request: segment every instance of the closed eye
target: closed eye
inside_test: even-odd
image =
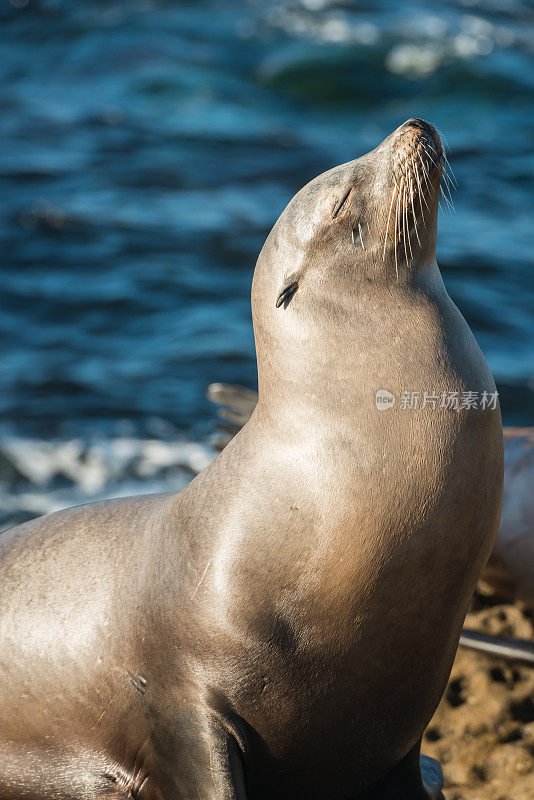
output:
[[[350,187],[339,203],[335,208],[332,215],[333,220],[340,217],[347,211],[348,207],[348,201],[352,191],[352,187]]]

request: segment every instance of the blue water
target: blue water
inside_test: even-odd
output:
[[[534,286],[532,217],[534,169],[534,11],[530,3],[512,0],[333,2],[318,0],[270,3],[205,0],[196,2],[13,0],[0,10],[0,157],[1,195],[0,428],[42,439],[115,435],[118,429],[140,437],[155,426],[199,442],[209,434],[212,411],[203,394],[211,380],[255,385],[255,363],[249,303],[252,268],[267,232],[294,192],[320,171],[365,153],[410,115],[428,118],[444,133],[459,187],[455,195],[456,215],[440,217],[438,258],[448,289],[475,332],[497,379],[506,423],[534,424]]]

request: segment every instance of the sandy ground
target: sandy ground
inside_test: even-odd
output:
[[[440,761],[444,770],[446,800],[534,800],[534,670],[460,648],[454,664],[447,690],[425,734],[422,751]],[[518,604],[507,603],[482,587],[477,592],[466,620],[466,627],[491,634],[534,639],[534,618]]]

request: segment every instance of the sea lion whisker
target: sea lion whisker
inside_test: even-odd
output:
[[[432,161],[435,165],[435,166],[439,166],[438,162],[443,160],[443,156],[440,157],[440,155],[435,149],[429,142],[424,142],[423,147],[425,150],[427,155]],[[430,148],[435,155],[435,156],[438,161],[435,161],[429,153],[427,148]]]
[[[362,248],[362,250],[366,251],[365,250],[363,239],[361,226],[359,222],[358,223],[359,235]]]
[[[389,210],[385,235],[384,241],[383,256],[383,261],[385,261],[385,256],[387,240],[389,225],[393,203],[396,195],[397,187],[396,183],[392,190],[392,197],[390,205]]]
[[[429,178],[428,173],[422,161],[421,162],[422,169],[423,175],[423,179],[425,184],[426,192],[431,193],[433,189],[432,185]],[[427,199],[425,190],[422,195],[424,201],[427,208],[427,210],[431,211]]]
[[[402,236],[404,247],[404,257],[406,260],[406,267],[409,263],[408,258],[408,252],[406,248],[406,243],[408,228],[408,218],[406,208],[406,181],[404,181],[402,193]]]
[[[404,158],[405,176],[406,187],[408,184],[408,179],[410,174],[410,170],[407,161],[407,157],[405,154]]]
[[[407,248],[406,223],[406,195],[404,190],[403,192],[402,215],[402,227],[403,245],[405,256],[405,260],[407,266],[409,264]]]
[[[418,153],[418,157],[420,162],[423,174],[423,177],[428,186],[429,176],[429,172],[427,163],[425,163],[425,161],[422,155],[420,150]]]
[[[449,192],[449,196],[445,193],[442,188],[442,193],[447,202],[450,209],[451,213],[455,213],[455,207],[452,198]]]
[[[450,189],[451,183],[450,178],[445,169],[444,167],[442,175],[443,181],[445,184],[448,192],[450,193]]]
[[[438,184],[437,197],[437,201],[439,210],[443,213],[444,213],[443,207],[440,201],[440,196],[441,180],[439,186]]]
[[[444,163],[442,161],[441,168],[442,172],[439,190],[450,213],[454,212],[454,206],[448,182],[448,175],[447,175]],[[439,166],[427,150],[425,145],[422,145],[422,148],[429,160],[437,167]],[[442,183],[444,182],[450,198],[447,198],[445,193],[442,188]],[[438,205],[441,207],[438,198]]]
[[[355,242],[354,233],[354,228],[351,228],[351,235],[352,243],[354,246]]]
[[[442,141],[442,145],[445,147],[449,148],[448,140],[441,130],[437,125],[434,125],[435,130],[437,131]]]
[[[418,196],[421,213],[422,217],[423,225],[426,225],[426,222],[421,198],[422,192],[422,188],[421,181],[418,170],[416,162],[414,160],[412,154],[411,158],[414,169],[416,176],[418,187]]]
[[[412,211],[412,215],[415,225],[415,209],[413,196],[412,181],[413,176],[409,169],[407,162],[407,158],[405,155],[406,176],[407,174],[406,187],[406,195],[407,203],[406,216],[408,236],[408,240],[410,252],[413,261],[413,253],[411,245],[411,240],[409,224],[409,217],[408,190],[410,193]]]
[[[450,185],[446,182],[445,185],[446,190],[450,201],[452,206],[454,206],[454,202]]]
[[[425,151],[427,156],[435,165],[435,166],[439,166],[439,161],[441,157],[441,163],[442,168],[444,163],[447,160],[445,152],[443,151],[441,156],[429,142],[425,142],[422,146]],[[437,162],[430,154],[427,148],[430,148],[435,155]]]
[[[430,163],[436,167],[440,169],[441,165],[440,163],[439,165],[428,151],[424,145],[423,145],[421,149]],[[430,178],[430,168],[428,164],[424,165],[426,166],[429,178]]]
[[[420,152],[418,152],[418,156],[419,162],[420,163],[423,175],[423,178],[428,188],[429,185],[429,177],[427,167],[422,157]]]
[[[454,179],[455,184],[456,182],[455,175],[448,157],[445,151],[443,151],[443,161],[446,166],[448,171],[450,171],[451,175],[451,179]]]
[[[408,182],[406,182],[405,191],[405,209],[406,227],[406,231],[408,242],[408,248],[410,255],[410,261],[413,262],[413,252],[411,244],[411,240],[409,218],[409,189]]]
[[[443,166],[441,165],[443,164],[439,164],[432,156],[428,151],[425,146],[426,145],[422,145],[422,148],[426,156],[434,166],[438,168]]]
[[[438,206],[439,204],[439,194],[443,199],[444,203],[446,204],[447,210],[452,214],[455,210],[449,183],[449,177],[446,172],[444,165],[442,163],[442,173],[439,187],[438,200]],[[446,191],[442,188],[444,184]]]
[[[413,262],[413,251],[411,243],[411,237],[409,221],[409,198],[408,193],[409,187],[407,184],[406,191],[406,229],[408,237],[408,247],[410,254],[410,258]]]
[[[454,202],[452,198],[449,193],[449,197],[448,201],[451,208],[452,213],[455,213],[456,209],[455,208]]]
[[[449,160],[444,151],[444,158],[445,168],[448,174],[449,179],[450,179],[453,186],[456,190],[458,187],[457,181],[452,167]]]
[[[412,207],[412,213],[414,224],[414,228],[416,236],[419,246],[421,246],[421,241],[419,236],[416,216],[415,203],[413,189],[413,182],[411,179],[410,184],[410,188]]]
[[[447,161],[444,166],[444,173],[446,176],[447,180],[455,191],[459,188],[457,182],[455,178],[450,171],[451,170],[450,165]]]
[[[426,175],[426,170],[420,155],[418,155],[419,162],[421,166],[423,175],[423,179],[428,190],[430,191],[430,187],[428,179]],[[431,210],[428,204],[424,190],[420,194],[426,206],[430,214]]]
[[[397,230],[398,222],[399,207],[400,197],[400,187],[396,196],[397,198],[395,212],[395,231],[394,246],[395,264],[396,278],[398,283],[399,278],[398,269],[397,246],[398,240],[398,228]]]
[[[447,210],[449,214],[451,213],[450,204],[445,195],[445,193],[442,186],[440,186],[439,189],[439,193],[441,198],[443,202],[443,208]]]
[[[440,194],[444,201],[451,210],[454,210],[453,204],[452,202],[447,195],[446,191],[444,189],[442,184],[440,184]]]
[[[439,134],[442,141],[442,147],[444,154],[448,149],[450,152],[450,146],[447,138],[443,132],[436,128]]]
[[[454,210],[454,204],[452,196],[451,187],[449,177],[444,169],[443,174],[443,182],[445,185],[449,200]]]
[[[452,184],[454,189],[458,189],[458,185],[456,177],[447,154],[447,151],[450,151],[450,146],[446,137],[439,128],[435,126],[441,138],[442,142],[442,153],[444,169],[445,172],[450,172],[447,177],[448,177]]]
[[[404,233],[404,175],[401,181],[401,202],[400,206],[399,229],[400,241],[402,242],[405,252],[406,257],[406,245]],[[407,264],[407,257],[406,262]]]
[[[395,262],[396,268],[397,280],[398,282],[398,267],[397,244],[399,244],[399,246],[402,239],[401,218],[401,211],[402,179],[399,185],[399,191],[397,196],[396,213],[396,226],[395,249]]]
[[[434,159],[427,149],[427,145],[423,144],[422,148],[425,154],[432,164],[438,168],[442,167],[441,168],[442,174],[446,174],[445,163],[443,160],[439,163]],[[436,158],[438,155],[436,152]],[[448,174],[447,177],[448,179]]]

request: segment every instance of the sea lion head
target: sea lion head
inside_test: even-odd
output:
[[[395,130],[373,151],[355,160],[336,167],[318,176],[297,193],[277,222],[267,240],[258,261],[257,273],[267,270],[263,263],[269,262],[268,271],[274,282],[269,288],[276,293],[271,299],[276,306],[286,308],[296,293],[313,273],[319,273],[325,281],[346,280],[350,285],[363,281],[407,283],[423,267],[435,259],[438,199],[444,168],[444,154],[439,134],[431,124],[413,117]]]
[[[267,239],[257,262],[252,289],[252,306],[259,367],[270,364],[270,378],[282,369],[289,375],[297,358],[316,358],[318,350],[304,343],[324,336],[330,339],[337,324],[347,325],[349,319],[358,317],[363,303],[368,315],[371,308],[370,295],[379,296],[380,315],[386,314],[396,294],[435,278],[437,267],[435,258],[438,202],[445,158],[439,134],[433,126],[421,119],[411,118],[395,130],[374,150],[353,161],[336,167],[316,177],[296,194],[277,221]]]

